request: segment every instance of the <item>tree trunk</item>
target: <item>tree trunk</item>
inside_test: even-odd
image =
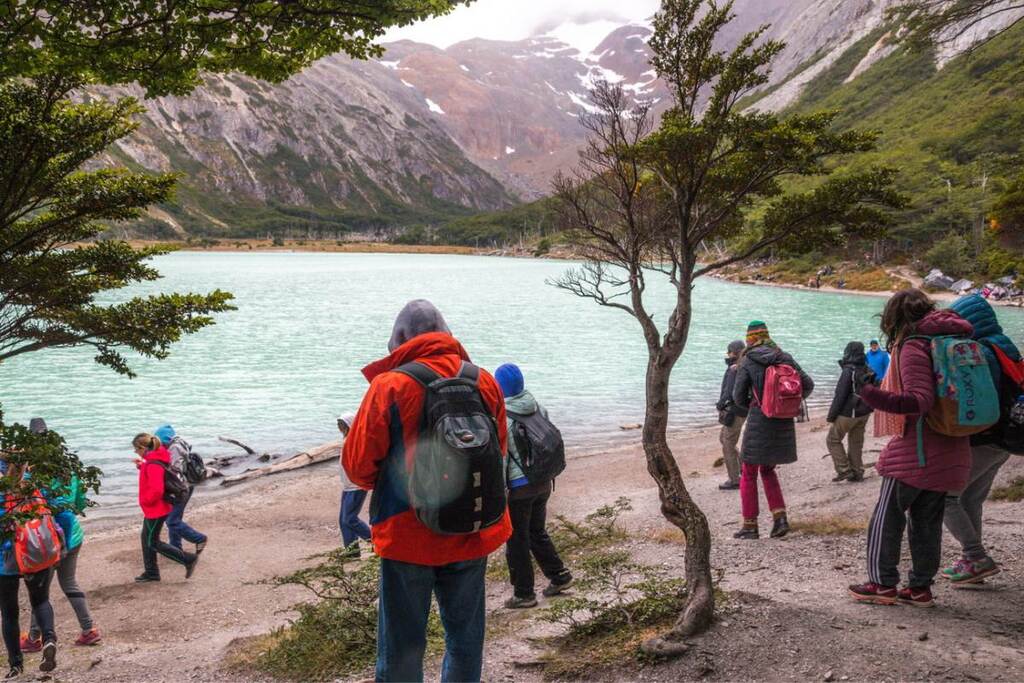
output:
[[[713,618],[714,598],[710,562],[710,532],[706,517],[692,499],[684,484],[677,462],[667,442],[669,376],[679,354],[672,354],[667,358],[663,351],[651,354],[646,377],[646,410],[642,441],[649,472],[658,484],[662,512],[666,519],[679,528],[685,534],[685,575],[688,592],[686,605],[672,629],[663,636],[646,641],[642,648],[648,653],[665,656],[680,654],[687,649],[684,638],[702,632],[708,628]]]

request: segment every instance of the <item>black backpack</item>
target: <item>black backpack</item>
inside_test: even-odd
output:
[[[1008,376],[1007,368],[1000,368],[1001,376],[999,388],[1000,420],[985,432],[971,436],[971,445],[993,445],[1015,455],[1024,455],[1024,403],[1017,401],[1024,392],[1024,387]],[[981,342],[995,354],[999,363],[998,354],[995,350],[995,345],[989,342]],[[1014,363],[1008,359],[1007,362]]]
[[[202,457],[193,451],[191,445],[183,441],[186,448],[186,454],[182,464],[183,469],[182,475],[187,483],[192,484],[197,484],[201,482],[206,478],[207,470],[205,463]]]
[[[564,471],[566,464],[564,443],[560,430],[539,410],[529,416],[508,412],[513,424],[512,436],[518,455],[515,460],[531,485],[541,484],[552,480]]]
[[[484,401],[478,388],[479,368],[464,362],[454,378],[443,377],[424,365],[414,362],[399,367],[397,371],[416,379],[425,389],[419,443],[408,480],[409,502],[420,522],[438,534],[451,535],[471,534],[493,525],[503,518],[506,507],[504,463],[495,421]]]
[[[189,494],[189,487],[180,474],[172,467],[168,464],[160,461],[150,461],[162,468],[164,472],[164,489],[163,500],[173,506],[178,504],[186,500]]]

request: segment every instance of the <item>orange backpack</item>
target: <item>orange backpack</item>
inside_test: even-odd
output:
[[[56,564],[61,560],[65,545],[63,532],[50,513],[48,507],[41,501],[45,500],[39,491],[35,491],[32,496],[27,499],[8,505],[8,511],[27,511],[37,515],[35,518],[17,525],[13,542],[14,554],[19,570],[22,574],[33,574],[44,570]]]

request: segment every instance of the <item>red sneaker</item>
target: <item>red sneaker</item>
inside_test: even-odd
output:
[[[910,605],[916,607],[934,607],[935,605],[930,587],[912,588],[908,587],[899,590],[898,595],[898,600],[900,604]]]
[[[849,586],[849,592],[851,596],[855,601],[867,604],[888,605],[895,605],[898,597],[898,592],[896,587],[883,586],[870,582],[862,584]]]
[[[101,640],[101,635],[96,628],[93,628],[84,632],[74,641],[74,645],[79,646],[91,646],[99,644]]]
[[[20,641],[20,650],[24,653],[33,653],[42,651],[43,643],[41,637],[33,639],[27,634],[22,634]]]

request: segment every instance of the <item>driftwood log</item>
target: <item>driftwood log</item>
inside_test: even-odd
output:
[[[297,469],[329,460],[339,458],[340,442],[330,442],[300,453],[280,462],[267,466],[248,470],[239,474],[223,478],[219,485],[228,486],[269,475]],[[247,448],[236,442],[240,447]]]

